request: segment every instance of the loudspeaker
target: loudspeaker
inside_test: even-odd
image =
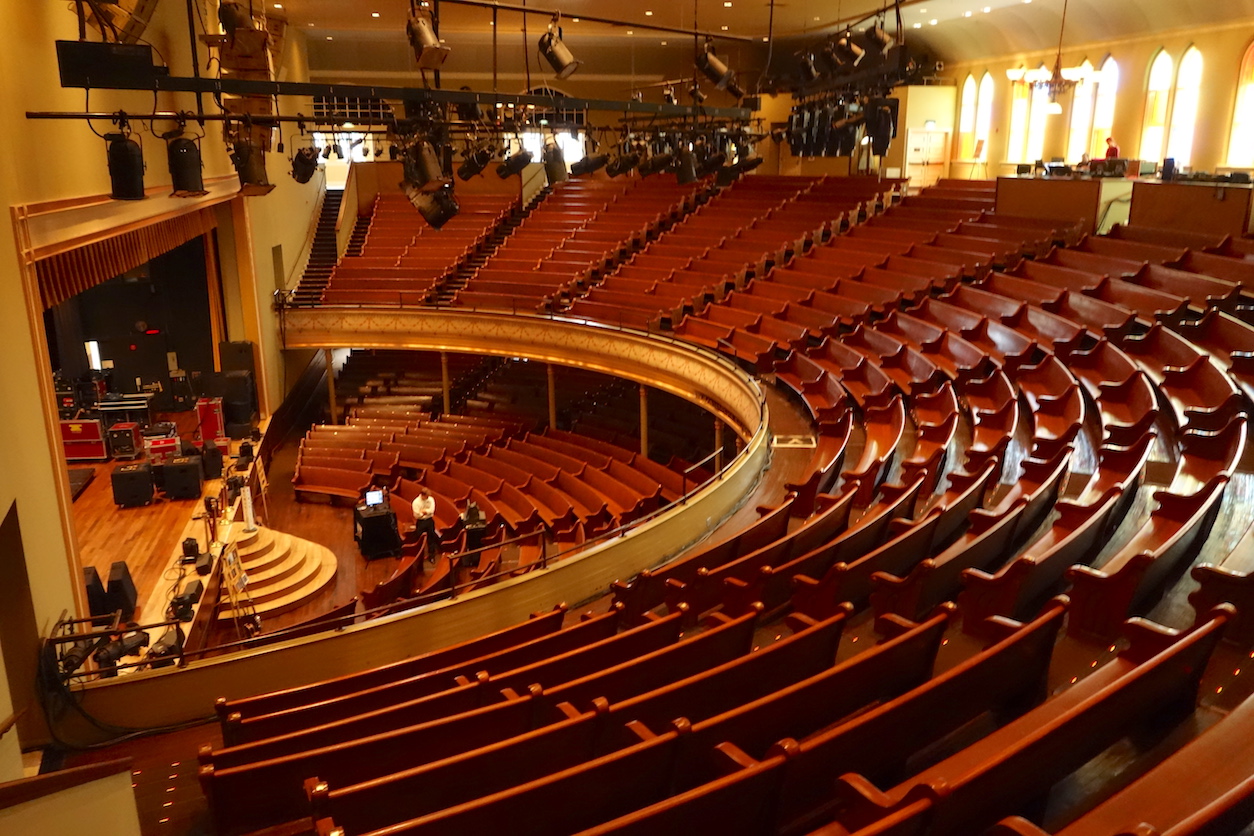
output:
[[[137,603],[137,592],[126,561],[116,561],[111,564],[107,588],[105,595],[107,612],[111,613],[120,609],[122,621],[127,621],[131,619]]]
[[[211,570],[213,561],[212,553],[207,551],[198,555],[195,563],[196,573],[201,576],[209,574]]]
[[[201,455],[205,479],[214,479],[221,478],[223,467],[223,452],[212,439],[207,439],[204,443]]]
[[[233,437],[246,437],[251,429],[252,416],[256,410],[256,393],[251,371],[233,371],[225,374],[226,385],[223,400],[223,411],[229,435]],[[236,424],[248,425],[243,436],[232,435],[231,427]]]
[[[223,372],[246,371],[251,374],[255,372],[254,345],[251,341],[221,341],[219,345],[220,368]]]
[[[116,467],[111,475],[114,503],[122,507],[135,507],[149,504],[154,498],[154,478],[151,465],[146,462]]]
[[[88,566],[83,569],[90,615],[94,617],[108,615],[106,591],[97,569],[93,566]]]
[[[200,456],[180,456],[169,461],[165,467],[165,493],[169,499],[199,499],[202,491],[202,468]]]

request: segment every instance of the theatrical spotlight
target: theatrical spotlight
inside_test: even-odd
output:
[[[695,104],[700,105],[706,100],[707,96],[700,88],[698,84],[694,82],[689,89],[689,94]]]
[[[496,173],[502,179],[506,179],[511,176],[518,175],[533,161],[533,156],[530,151],[520,150],[510,155],[497,166]]]
[[[642,177],[648,177],[667,170],[674,164],[674,155],[668,152],[653,155],[639,164],[639,172]]]
[[[640,156],[638,152],[632,151],[630,153],[618,156],[606,165],[606,172],[611,178],[616,177],[630,173],[640,163]]]
[[[886,32],[883,20],[879,20],[864,32],[864,37],[869,48],[878,51],[881,55],[886,56],[896,44],[895,38]]]
[[[440,158],[431,143],[426,140],[418,140],[404,150],[403,169],[404,180],[401,187],[407,192],[412,191],[424,193],[432,192],[451,184],[451,179],[445,176]]]
[[[92,657],[99,667],[107,669],[115,667],[120,660],[127,656],[137,655],[141,649],[149,645],[149,634],[144,631],[135,630],[124,634],[119,638],[108,643],[96,650]],[[107,670],[102,672],[102,676],[115,676],[117,671]]]
[[[420,69],[437,69],[444,63],[451,50],[442,44],[435,32],[433,15],[429,9],[412,6],[407,24],[406,31]]]
[[[570,173],[575,176],[581,176],[590,174],[606,166],[609,161],[608,155],[602,154],[587,156],[571,165],[570,169]]]
[[[675,105],[679,103],[676,95],[675,89],[673,85],[667,85],[663,90],[663,99],[666,104],[671,105]]]
[[[322,157],[325,159],[330,159],[334,148],[333,144],[329,143],[325,145],[325,146],[322,152]]]
[[[472,149],[468,147],[463,154],[463,160],[457,169],[457,176],[465,182],[480,174],[492,160],[494,153],[490,147],[483,146]]]
[[[782,144],[787,137],[787,131],[783,128],[773,128],[770,133],[770,137],[773,143],[777,145]]]
[[[141,148],[138,142],[130,138],[130,130],[126,120],[122,119],[119,124],[120,132],[104,134],[107,145],[107,160],[111,183],[111,198],[119,200],[139,200],[145,197],[144,183],[143,179],[145,168]]]
[[[145,660],[149,662],[152,668],[167,667],[174,664],[177,659],[182,656],[182,652],[185,640],[184,634],[180,626],[176,625],[167,630],[158,640],[149,647]]]
[[[204,196],[208,193],[203,184],[202,167],[202,160],[199,148],[196,142],[188,137],[178,136],[169,140],[167,144],[167,158],[172,187],[171,196],[183,198]]]
[[[733,80],[735,73],[716,55],[712,41],[707,40],[703,51],[698,54],[696,64],[703,74],[721,90],[725,90]]]
[[[735,166],[742,173],[746,173],[753,170],[762,165],[764,161],[761,157],[757,155],[752,145],[746,143],[737,145],[737,160]]]
[[[292,159],[292,166],[291,175],[296,182],[302,184],[308,183],[316,172],[318,165],[319,153],[317,149],[312,147],[306,147],[298,150]]]
[[[685,144],[678,153],[675,169],[677,181],[680,185],[690,184],[699,179],[697,171],[696,154]]]
[[[847,30],[837,38],[834,45],[838,58],[846,65],[857,67],[865,57],[866,53],[864,49],[854,42],[852,30]]]
[[[555,13],[546,32],[539,38],[538,49],[553,68],[557,79],[566,79],[580,67],[582,62],[575,60],[572,53],[563,41],[562,30],[560,26],[560,13]]]
[[[276,187],[268,181],[265,165],[265,152],[261,147],[248,140],[236,140],[231,157],[239,178],[241,188],[239,194],[246,196],[258,196],[268,194]]]
[[[547,181],[550,185],[566,181],[569,175],[568,174],[563,151],[556,142],[545,143],[542,153],[542,160],[545,170]]]
[[[62,675],[68,676],[77,671],[82,665],[95,647],[95,643],[88,641],[78,641],[62,652],[60,659]]]
[[[816,66],[813,55],[809,53],[800,53],[798,56],[798,61],[801,83],[806,84],[819,80],[821,74]]]
[[[433,192],[420,192],[406,190],[407,197],[429,225],[436,229],[442,228],[445,224],[459,213],[460,209],[451,182]]]

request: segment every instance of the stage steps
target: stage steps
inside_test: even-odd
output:
[[[281,532],[259,526],[255,532],[242,534],[236,542],[239,557],[248,576],[248,590],[255,612],[264,619],[284,613],[303,605],[328,587],[337,570],[338,562],[334,553],[322,545]],[[232,620],[237,614],[231,607],[224,606],[218,615],[219,621]]]

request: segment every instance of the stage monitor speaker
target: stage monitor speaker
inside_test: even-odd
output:
[[[94,617],[108,615],[107,599],[105,587],[100,577],[98,570],[93,566],[88,566],[83,569],[90,615]]]
[[[196,573],[201,576],[208,575],[212,569],[213,561],[213,556],[211,552],[207,551],[199,554],[196,561],[195,566]]]
[[[130,573],[128,565],[125,561],[116,561],[111,564],[105,598],[108,613],[121,610],[123,622],[131,620],[137,603],[137,591]]]
[[[207,439],[204,443],[201,455],[205,479],[216,479],[221,478],[223,469],[224,459],[223,452],[212,439]]]
[[[254,344],[250,341],[221,341],[219,345],[220,368],[224,372],[245,371],[255,375]]]
[[[154,476],[151,465],[146,462],[121,466],[114,469],[111,476],[114,501],[116,505],[123,507],[136,507],[149,504],[154,496]]]
[[[202,461],[200,456],[180,456],[169,461],[165,467],[165,493],[169,499],[199,499],[202,492]]]

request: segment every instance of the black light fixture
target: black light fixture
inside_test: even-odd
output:
[[[130,127],[124,116],[118,121],[119,131],[105,134],[108,167],[111,183],[111,198],[118,200],[139,200],[145,197],[144,183],[143,179],[145,168],[141,147],[138,142],[130,138]]]
[[[625,154],[621,154],[608,163],[605,170],[610,177],[616,177],[630,173],[640,163],[640,154],[635,151],[631,151]]]
[[[696,154],[685,142],[678,153],[675,169],[677,181],[680,185],[690,184],[698,180]]]
[[[716,55],[712,41],[707,40],[702,51],[698,55],[696,62],[698,69],[721,90],[725,90],[734,78],[735,73]]]
[[[329,159],[332,154],[334,146],[332,143],[327,143],[324,148],[322,152],[322,157],[325,159]]]
[[[80,668],[95,648],[95,643],[88,641],[77,641],[61,653],[60,661],[62,674],[68,677]]]
[[[648,177],[668,170],[673,164],[675,159],[672,153],[667,152],[652,155],[647,159],[639,164],[639,172],[642,177]]]
[[[678,101],[675,90],[674,85],[667,85],[663,90],[663,99],[666,104],[671,105],[676,105]]]
[[[199,148],[194,140],[185,136],[176,136],[167,141],[167,160],[172,186],[171,196],[183,198],[204,196],[208,193],[203,184],[202,168],[203,164]]]
[[[435,191],[429,192],[413,192],[406,190],[406,195],[428,224],[436,229],[442,228],[445,224],[459,213],[460,207],[453,190],[452,182],[450,182]]]
[[[317,149],[312,147],[306,147],[298,150],[293,157],[291,175],[296,182],[302,184],[308,183],[316,172],[318,165],[319,153]]]
[[[420,69],[438,69],[447,58],[451,50],[442,44],[435,30],[435,22],[431,11],[424,6],[412,5],[406,28],[408,38]]]
[[[451,179],[445,176],[440,157],[429,140],[421,139],[411,144],[405,150],[403,160],[403,180],[400,186],[405,192],[430,193],[451,185]]]
[[[173,625],[160,638],[150,646],[145,657],[152,668],[168,667],[174,664],[177,659],[181,657],[185,641],[185,635],[179,625]]]
[[[706,100],[707,96],[700,88],[699,84],[694,82],[689,89],[689,94],[695,105],[700,105]]]
[[[821,74],[816,66],[813,54],[806,52],[798,54],[798,63],[801,81],[803,84],[815,82],[820,78]]]
[[[764,161],[756,152],[751,144],[744,142],[737,145],[737,160],[735,164],[742,174],[753,170],[762,165]]]
[[[457,175],[462,181],[467,181],[481,173],[491,161],[494,155],[493,150],[488,146],[479,146],[472,149],[468,146],[463,155],[463,160],[457,169]]]
[[[102,677],[116,676],[115,666],[123,657],[137,655],[141,649],[149,645],[150,638],[148,632],[137,630],[133,630],[123,634],[118,638],[102,646],[94,652],[93,657],[98,666],[102,667]]]
[[[551,141],[545,144],[542,153],[542,161],[545,169],[547,181],[551,185],[566,181],[569,177],[562,148],[555,142]]]
[[[773,128],[770,133],[770,137],[773,143],[777,145],[782,144],[787,137],[787,131],[783,128]]]
[[[553,68],[557,79],[566,79],[580,67],[582,62],[575,59],[572,53],[563,41],[562,30],[560,26],[560,13],[555,13],[549,24],[547,31],[541,35],[538,44],[538,49]]]
[[[234,144],[231,159],[236,169],[241,186],[239,194],[246,196],[259,196],[267,194],[275,188],[274,184],[269,183],[265,165],[265,152],[260,146],[247,139],[237,139]]]
[[[846,30],[843,34],[839,35],[834,44],[836,54],[845,64],[856,68],[866,56],[866,51],[854,41],[852,30]]]
[[[533,156],[530,151],[520,149],[509,156],[499,164],[496,170],[497,175],[502,179],[506,179],[512,176],[518,175],[533,161]]]
[[[896,39],[885,30],[884,22],[881,18],[864,31],[864,38],[870,49],[877,51],[884,57],[896,46]]]
[[[575,176],[581,176],[590,174],[605,167],[609,161],[608,155],[604,154],[595,154],[597,155],[586,156],[582,159],[572,164],[570,168],[570,173]]]

